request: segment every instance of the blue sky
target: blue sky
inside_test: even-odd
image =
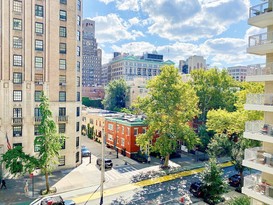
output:
[[[83,0],[83,14],[84,18],[90,18],[96,21],[96,36],[98,44],[103,52],[103,63],[107,63],[112,57],[114,51],[129,53],[135,55],[140,55],[144,52],[151,52],[155,50],[159,53],[164,55],[164,60],[171,60],[178,64],[179,60],[184,60],[193,55],[203,55],[211,67],[225,68],[231,66],[264,63],[265,59],[264,57],[247,54],[246,52],[248,36],[264,32],[266,31],[247,25],[249,7],[263,3],[261,0]]]

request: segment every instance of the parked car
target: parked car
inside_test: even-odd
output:
[[[82,157],[87,157],[91,156],[91,154],[90,150],[86,147],[82,147],[81,150]]]
[[[113,166],[112,160],[110,159],[105,159],[105,168],[110,168],[110,170]],[[100,159],[99,157],[96,162],[96,163],[100,168],[101,170],[102,161],[101,157]]]
[[[76,205],[76,203],[72,200],[63,200],[63,198],[59,195],[54,196],[42,197],[35,200],[31,203],[29,204],[32,205]]]
[[[237,187],[239,187],[241,183],[241,176],[239,174],[235,174],[235,175],[230,176],[228,179],[230,186]]]
[[[190,187],[190,190],[189,191],[196,197],[202,197],[204,194],[202,190],[202,186],[203,186],[202,182],[193,182]]]

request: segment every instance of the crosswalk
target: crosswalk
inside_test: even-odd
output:
[[[107,181],[111,181],[123,179],[130,179],[135,175],[139,174],[141,171],[137,169],[130,165],[126,165],[124,166],[114,167],[110,170],[107,170],[105,173],[105,177]]]

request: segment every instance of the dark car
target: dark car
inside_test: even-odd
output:
[[[235,174],[235,175],[230,176],[228,180],[229,180],[229,182],[230,186],[237,187],[239,187],[241,183],[241,176],[239,174]]]
[[[81,150],[82,157],[87,157],[91,156],[91,153],[89,149],[85,147],[82,147]]]
[[[203,194],[202,187],[203,186],[202,182],[193,182],[190,187],[190,190],[189,191],[196,197],[202,197],[204,193]]]
[[[112,160],[110,159],[105,159],[105,168],[110,168],[110,170],[113,166]],[[96,164],[97,162],[97,164],[100,168],[101,170],[102,160],[101,158],[98,158]]]
[[[30,204],[32,205],[76,205],[76,203],[72,200],[63,200],[63,198],[61,196],[57,195],[58,196],[53,196],[45,197],[37,199]]]

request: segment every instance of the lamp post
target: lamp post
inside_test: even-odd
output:
[[[105,151],[105,141],[106,143],[104,128],[102,128],[102,142],[101,144],[102,148],[101,146],[102,155],[101,160],[102,158],[101,169],[101,175],[100,190],[100,197],[101,195],[100,201],[100,205],[104,204],[103,203],[103,185],[104,181],[105,169],[105,157],[104,159]]]

